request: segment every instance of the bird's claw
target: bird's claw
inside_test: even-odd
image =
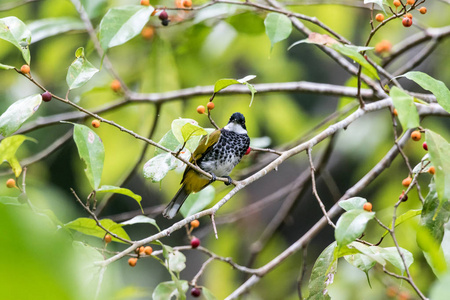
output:
[[[214,173],[210,173],[212,177],[210,180],[210,183],[214,182],[214,180],[215,182],[217,178],[215,174]]]
[[[232,180],[231,177],[227,176],[223,176],[228,179],[228,182],[224,182],[225,186],[226,184],[227,186],[232,184]]]

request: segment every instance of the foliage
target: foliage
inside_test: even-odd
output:
[[[449,57],[434,49],[448,49],[448,17],[450,6],[446,1],[403,1],[399,7],[386,0],[353,1],[350,5],[289,3],[274,1],[192,1],[188,0],[128,1],[85,0],[7,1],[0,3],[0,134],[1,181],[5,182],[0,189],[1,267],[0,298],[91,299],[185,299],[200,292],[205,299],[351,299],[422,298],[445,299],[449,292],[450,147],[446,128],[450,110]],[[162,208],[179,188],[180,177],[186,165],[213,180],[214,176],[201,170],[196,163],[199,141],[217,141],[217,128],[225,125],[233,112],[243,112],[252,145],[232,175],[232,186],[225,177],[188,197],[175,222],[161,218]],[[409,138],[412,131],[420,132],[419,143]],[[412,27],[400,25],[412,13]],[[410,185],[400,186],[404,177],[412,179]],[[101,126],[89,126],[94,118]]]

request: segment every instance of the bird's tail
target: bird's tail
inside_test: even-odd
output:
[[[175,216],[178,212],[184,202],[189,195],[189,194],[185,189],[185,185],[183,185],[178,191],[171,201],[164,210],[162,215],[166,218],[171,219],[175,217]]]

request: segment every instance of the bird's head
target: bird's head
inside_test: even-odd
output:
[[[224,127],[227,130],[235,132],[239,134],[247,134],[247,132],[245,122],[245,118],[241,113],[237,112],[233,113],[229,120],[228,124]]]

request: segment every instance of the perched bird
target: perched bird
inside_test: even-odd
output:
[[[228,175],[239,162],[246,152],[250,144],[250,139],[247,134],[244,117],[241,113],[237,112],[231,116],[227,125],[223,128],[214,131],[208,136],[203,136],[198,146],[192,155],[190,162],[198,166],[205,171],[212,175],[212,180],[188,166],[186,168],[181,181],[182,186],[168,205],[163,212],[163,216],[171,220],[177,213],[189,194],[199,192],[215,180],[216,176],[228,178],[228,185],[231,184],[231,179]]]

